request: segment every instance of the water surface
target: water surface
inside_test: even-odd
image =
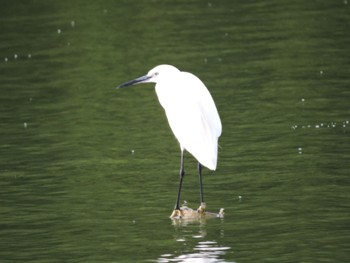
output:
[[[0,257],[2,262],[346,262],[350,256],[349,207],[349,170],[350,166],[349,123],[350,10],[347,1],[293,1],[282,3],[278,1],[221,1],[212,2],[194,1],[84,1],[64,2],[30,1],[3,2],[0,12],[0,212]],[[163,63],[172,64],[201,78],[212,93],[223,123],[217,172],[204,170],[204,196],[210,212],[225,207],[226,218],[187,223],[172,222],[169,218],[176,197],[179,163],[179,147],[170,130],[151,83],[119,91],[114,89],[118,84],[144,74],[154,66]],[[183,199],[192,207],[198,207],[199,195],[195,160],[187,153]]]

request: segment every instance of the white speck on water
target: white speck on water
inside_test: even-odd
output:
[[[17,59],[18,58],[18,54],[14,54],[14,59]]]
[[[8,62],[8,58],[6,56],[4,59],[5,62]]]
[[[320,70],[319,74],[320,72],[320,75],[323,75],[324,71],[322,70]]]
[[[348,4],[348,1],[346,0],[344,0],[344,4]]]
[[[298,154],[302,154],[302,148],[300,146],[298,149]]]
[[[212,3],[208,3],[208,7],[212,7]]]
[[[73,19],[70,23],[71,27],[74,28],[75,26],[75,21]]]
[[[28,126],[27,122],[24,122],[23,125],[24,128],[27,128]]]
[[[302,97],[301,102],[305,102],[305,99],[303,98]]]
[[[207,63],[208,61],[208,59],[206,58],[204,58],[204,62]]]
[[[133,149],[132,148],[131,153],[134,154],[135,150]]]
[[[242,201],[242,196],[240,194],[238,197],[239,201]]]
[[[61,32],[61,29],[57,29],[57,33],[60,34],[61,34],[62,30]]]
[[[29,53],[27,57],[30,59],[32,57],[31,53],[30,55]]]
[[[311,125],[310,124],[306,125],[292,125],[289,127],[293,130],[300,129],[300,128],[305,129],[309,129],[316,128],[314,129],[331,128],[336,128],[337,126],[340,127],[347,128],[350,122],[349,120],[345,120],[347,121],[336,122],[322,123]]]

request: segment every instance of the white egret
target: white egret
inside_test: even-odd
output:
[[[185,174],[184,169],[184,150],[186,150],[194,156],[198,161],[198,167],[200,190],[200,203],[199,212],[204,213],[205,205],[203,196],[202,181],[202,165],[211,170],[215,170],[217,166],[218,139],[221,134],[222,127],[219,115],[212,97],[206,87],[200,79],[191,73],[179,71],[176,67],[169,65],[159,65],[149,71],[146,75],[127,82],[120,85],[117,88],[127,87],[135,84],[152,82],[156,84],[155,89],[160,103],[164,109],[171,129],[180,144],[181,154],[180,179],[177,198],[174,211],[170,217],[181,216],[182,214],[179,206],[182,183]]]

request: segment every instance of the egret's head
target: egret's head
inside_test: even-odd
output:
[[[163,64],[165,65],[159,65],[155,67],[148,72],[147,76],[151,76],[149,83],[150,82],[154,82],[156,83],[162,80],[163,79],[168,79],[180,72],[176,67],[169,65]]]
[[[124,83],[118,86],[117,88],[121,88],[141,83],[147,83],[151,82],[154,83],[158,83],[163,80],[161,79],[166,79],[170,78],[180,72],[176,67],[169,65],[164,65],[159,65],[150,70],[146,75],[135,79]]]

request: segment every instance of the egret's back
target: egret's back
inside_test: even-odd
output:
[[[179,72],[157,82],[156,87],[157,96],[166,113],[169,124],[182,149],[186,149],[189,152],[203,165],[212,170],[216,170],[217,161],[218,139],[221,134],[221,121],[214,102],[209,92],[201,80],[191,73],[177,71]]]

